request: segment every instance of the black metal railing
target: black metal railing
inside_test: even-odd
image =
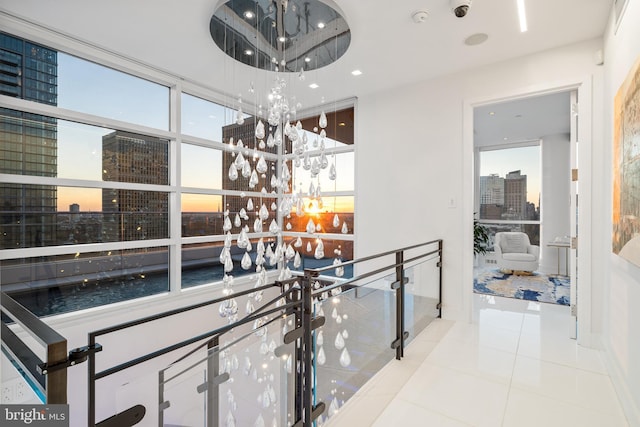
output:
[[[1,327],[2,346],[10,358],[12,362],[20,366],[27,377],[28,382],[36,387],[39,395],[44,397],[46,403],[57,404],[67,404],[67,373],[66,368],[79,360],[76,350],[67,355],[67,340],[61,335],[17,302],[10,296],[3,292],[0,295],[1,309],[3,314],[8,317],[8,321],[2,320]],[[13,322],[45,348],[46,360],[41,360],[36,354],[14,331],[7,323]]]
[[[304,357],[302,367],[303,382],[302,399],[303,412],[301,420],[293,426],[310,426],[322,413],[326,406],[325,402],[314,401],[313,372],[311,368],[314,351],[314,343],[313,334],[318,320],[312,316],[312,306],[314,298],[320,298],[322,294],[341,288],[358,287],[358,283],[366,279],[378,276],[389,271],[395,273],[395,279],[390,285],[391,290],[395,291],[396,308],[395,325],[395,339],[390,343],[390,347],[395,350],[395,359],[400,360],[404,355],[405,341],[408,337],[408,333],[405,329],[405,287],[408,282],[405,272],[405,266],[426,258],[436,256],[437,260],[436,265],[439,271],[438,294],[438,300],[436,307],[440,318],[442,305],[441,297],[442,283],[442,240],[435,240],[362,258],[340,264],[342,266],[363,264],[390,256],[395,256],[395,262],[367,270],[365,273],[355,274],[353,278],[335,283],[318,289],[314,289],[313,281],[324,272],[337,267],[333,265],[315,269],[305,269],[302,292],[303,296],[303,351]],[[427,248],[425,252],[406,257],[412,250]]]
[[[196,366],[204,372],[205,379],[197,385],[197,394],[205,395],[202,418],[208,427],[219,426],[221,405],[229,406],[221,396],[219,388],[228,386],[231,370],[227,354],[235,346],[248,352],[258,335],[257,330],[266,331],[266,325],[277,325],[280,344],[269,348],[269,354],[294,368],[282,375],[279,402],[292,406],[281,409],[283,419],[277,424],[310,427],[332,407],[319,393],[323,376],[320,338],[323,330],[329,331],[322,309],[333,298],[350,298],[362,305],[372,301],[370,295],[378,295],[379,306],[393,315],[386,319],[378,319],[376,309],[363,322],[379,322],[390,327],[389,340],[380,347],[393,351],[394,358],[401,360],[412,328],[415,334],[432,319],[442,315],[442,239],[428,242],[320,268],[308,269],[290,279],[240,291],[204,302],[164,312],[90,332],[86,346],[66,354],[66,340],[6,295],[2,295],[2,311],[28,330],[36,330],[41,340],[56,349],[45,362],[40,361],[3,323],[2,336],[3,346],[10,347],[16,356],[33,374],[46,392],[46,403],[66,403],[66,368],[88,359],[88,426],[132,426],[143,419],[150,405],[131,401],[125,409],[98,421],[95,404],[102,399],[96,385],[115,374],[134,375],[129,369],[156,371],[158,380],[158,425],[174,421],[164,419],[168,407],[178,412],[177,401],[171,401],[166,385],[181,379]],[[127,357],[123,362],[104,367],[106,360],[98,354],[104,348],[99,342],[118,342],[118,334],[130,334],[135,328],[153,326],[153,322],[174,321],[181,315],[210,307],[228,307],[240,297],[247,298],[247,315],[240,318],[233,317],[229,324],[211,329],[133,357]],[[427,303],[417,303],[418,293],[406,286],[415,287],[423,279],[420,270],[425,264],[429,274],[436,273],[438,277],[432,280],[435,290],[430,288]],[[323,275],[334,268],[353,266],[353,278],[343,279]],[[368,375],[381,368],[388,358],[366,360]],[[249,310],[249,306],[263,291],[270,294],[258,308]],[[162,358],[169,358],[161,370],[144,364]],[[426,319],[413,319],[407,328],[407,316],[419,317],[423,311],[430,311]],[[167,370],[186,363],[173,374]],[[104,347],[117,352],[117,344]],[[413,282],[406,273],[411,271],[415,276]],[[351,367],[350,376],[358,369]],[[406,307],[409,301],[412,312]]]

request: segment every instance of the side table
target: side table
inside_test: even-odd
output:
[[[564,248],[565,256],[565,272],[564,276],[569,276],[569,261],[568,257],[569,253],[568,249],[570,248],[570,242],[566,241],[560,241],[556,240],[548,243],[547,244],[548,247],[556,247],[558,252],[557,263],[557,276],[561,276],[560,271],[560,250]]]

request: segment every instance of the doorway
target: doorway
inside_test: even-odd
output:
[[[571,171],[576,168],[577,157],[577,89],[567,89],[523,96],[504,101],[484,103],[472,106],[473,124],[473,196],[474,218],[487,232],[489,239],[486,245],[487,252],[474,259],[473,277],[474,292],[565,305],[568,312],[577,299],[577,251],[571,249],[571,238],[577,236],[577,184],[571,181]],[[494,239],[498,232],[503,239],[523,236],[535,251],[537,259],[520,271],[510,266],[494,248]],[[569,327],[569,337],[576,338],[576,316]]]

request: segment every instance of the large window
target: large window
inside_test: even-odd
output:
[[[499,231],[522,231],[527,233],[532,244],[539,245],[540,239],[541,164],[540,157],[540,144],[505,148],[498,148],[480,151],[479,157],[478,202],[478,217],[481,223],[488,227],[491,239]]]
[[[236,124],[237,106],[226,106],[197,95],[178,92],[178,98],[171,97],[169,87],[4,33],[0,33],[0,53],[5,63],[0,88],[0,287],[41,317],[163,293],[178,294],[183,288],[222,283],[226,271],[220,257],[230,240],[231,267],[226,273],[251,280],[256,276],[256,246],[275,251],[278,244],[297,253],[296,257],[286,257],[280,263],[266,262],[264,271],[287,267],[293,270],[326,265],[353,258],[354,192],[353,107],[327,113],[327,134],[308,159],[293,159],[290,143],[256,152],[255,128],[260,118],[244,113],[244,124]],[[268,166],[251,189],[248,177],[241,175],[233,181],[228,173],[241,152],[253,170],[263,157]],[[289,189],[278,186],[275,174],[284,161],[293,175]],[[311,181],[305,178],[305,162],[325,163],[324,171]],[[280,214],[279,206],[294,196],[301,200],[289,214]],[[306,129],[317,127],[318,115],[301,118]],[[170,117],[180,117],[179,132],[169,127]],[[274,220],[280,220],[282,229],[275,232],[268,229]],[[322,188],[322,197],[309,193],[309,187]],[[334,179],[326,179],[331,167],[338,171]],[[235,245],[246,232],[245,248]],[[241,138],[247,144],[243,150],[236,145]],[[309,233],[308,220],[314,220],[314,231]],[[179,79],[164,75],[163,81],[171,81]],[[247,269],[246,249],[252,262]],[[179,271],[169,271],[172,265],[180,266]],[[125,71],[127,64],[115,59]]]
[[[297,194],[302,200],[296,205],[293,213],[285,221],[286,232],[284,233],[291,245],[297,245],[301,258],[301,263],[298,269],[323,267],[354,259],[353,235],[354,229],[354,132],[354,111],[352,107],[327,113],[326,138],[322,139],[312,132],[307,132],[308,143],[315,149],[311,155],[292,160],[292,192]],[[353,272],[351,267],[345,268],[339,267],[323,273],[330,276],[352,277]],[[319,116],[312,116],[302,121],[304,129],[312,129],[318,126]],[[310,238],[308,232],[311,223],[315,226],[317,234]],[[309,175],[306,171],[318,167],[320,171],[318,176]],[[322,197],[314,197],[312,193],[321,188]],[[318,245],[322,248],[321,257],[318,252]],[[322,174],[323,169],[329,173]]]
[[[168,130],[169,126],[169,89],[164,86],[60,52],[58,56],[57,72],[58,76],[58,106],[91,114],[159,129]]]

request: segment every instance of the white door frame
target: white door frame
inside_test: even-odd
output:
[[[466,202],[462,204],[463,228],[470,231],[463,234],[463,250],[467,255],[463,264],[462,279],[463,279],[462,308],[467,321],[472,320],[473,270],[473,237],[471,231],[473,226],[475,173],[473,129],[473,111],[475,107],[522,98],[567,91],[577,90],[579,103],[578,112],[580,118],[578,128],[580,147],[579,153],[580,177],[580,215],[578,222],[580,233],[580,247],[577,271],[580,278],[577,316],[578,320],[578,344],[589,347],[594,345],[592,334],[592,273],[591,269],[592,259],[591,243],[593,230],[591,218],[592,204],[592,149],[593,95],[592,91],[593,77],[589,75],[581,79],[558,84],[544,84],[508,91],[504,93],[478,98],[464,100],[463,113],[463,179],[462,198]]]
[[[577,255],[578,251],[574,244],[579,238],[580,232],[577,220],[579,218],[578,211],[578,177],[573,177],[573,170],[579,168],[578,160],[578,125],[580,119],[578,111],[574,111],[578,104],[578,91],[570,91],[570,167],[572,171],[571,175],[570,192],[570,235],[572,239],[572,244],[565,254],[569,259],[569,271],[566,273],[570,275],[570,291],[571,313],[569,323],[569,334],[571,338],[577,339],[577,303],[578,299],[577,290],[577,270],[578,260]]]

